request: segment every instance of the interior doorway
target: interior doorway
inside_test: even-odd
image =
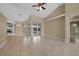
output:
[[[41,36],[41,24],[39,23],[32,23],[29,27],[29,31],[28,32],[30,37],[34,37]]]
[[[71,41],[74,41],[72,42],[76,41],[77,38],[79,41],[79,21],[72,21],[74,22],[70,22],[70,33]]]
[[[31,35],[32,37],[36,37],[41,35],[41,28],[40,24],[36,23],[34,25],[33,23],[31,30],[32,30]]]

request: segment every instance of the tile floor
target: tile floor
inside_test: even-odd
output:
[[[72,55],[77,56],[79,56],[79,49],[78,45],[77,45],[74,43],[65,43],[64,41],[56,39],[54,39],[46,37],[43,37],[39,38],[41,37],[36,38],[35,36],[34,38],[19,36],[15,36],[11,37],[13,36],[8,36],[7,38],[8,42],[1,48],[0,49],[0,55],[3,56],[74,56]]]

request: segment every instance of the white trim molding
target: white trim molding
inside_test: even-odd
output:
[[[44,36],[57,39],[65,40],[65,38],[59,38],[61,37],[52,36],[47,34],[45,35]]]
[[[62,14],[60,15],[59,15],[55,17],[50,18],[44,21],[46,22],[57,19],[58,18],[65,16],[67,14]]]
[[[79,21],[79,19],[74,19],[76,20],[69,20],[70,22]]]

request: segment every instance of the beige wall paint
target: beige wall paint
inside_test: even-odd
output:
[[[45,20],[51,18],[58,16],[65,13],[65,4],[62,5],[57,8],[46,17]]]
[[[74,16],[79,15],[79,3],[67,3],[66,5],[65,3],[65,8],[66,10],[65,11],[67,15],[66,14],[66,19],[69,19]]]
[[[39,22],[43,21],[42,20],[42,18],[37,16],[33,16],[33,15],[29,17],[28,23]]]
[[[54,19],[50,21],[45,21],[48,20],[51,18],[61,15],[65,13],[65,5],[63,4],[64,5],[60,6],[53,12],[45,18],[44,23],[44,34],[45,36],[48,35],[52,37],[57,37],[58,38],[65,39],[65,16],[55,19]]]
[[[6,32],[7,28],[6,29],[7,25],[7,19],[1,12],[0,15],[0,44],[2,44],[5,40],[6,42],[7,34],[7,30]]]
[[[45,35],[49,35],[53,37],[56,37],[65,38],[65,17],[61,17],[61,18],[56,19],[45,23],[44,31]]]

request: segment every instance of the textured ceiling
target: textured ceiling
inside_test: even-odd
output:
[[[45,17],[58,7],[58,6],[62,4],[54,3],[48,3],[45,5],[43,6],[47,8],[46,9],[45,11],[43,10],[42,10],[38,12],[35,7],[34,9],[32,6],[33,5],[37,3],[9,3],[11,4],[7,3],[3,4],[4,3],[0,3],[0,12],[4,14],[8,19],[8,20],[13,21],[21,21],[28,20],[29,16],[31,15],[38,16],[44,18]]]

